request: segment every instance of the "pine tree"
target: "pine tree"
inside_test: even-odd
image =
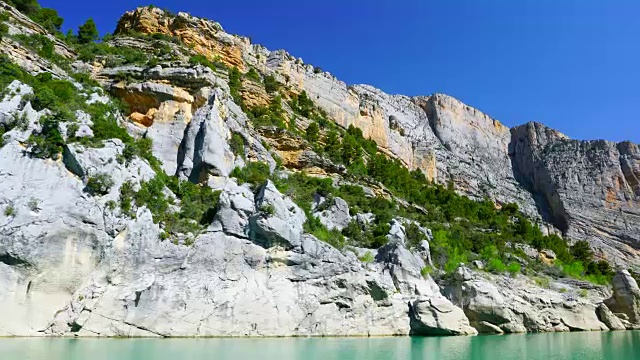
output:
[[[84,24],[79,27],[78,32],[78,41],[82,44],[86,44],[94,41],[99,38],[99,34],[95,23],[93,19],[89,18]]]

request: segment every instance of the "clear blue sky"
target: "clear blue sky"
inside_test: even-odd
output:
[[[511,126],[537,120],[578,139],[631,140],[640,144],[640,0],[438,0],[324,0],[320,1],[292,0],[271,1],[267,0],[221,1],[187,0],[153,0],[154,5],[176,11],[185,11],[220,22],[227,31],[247,36],[273,50],[282,48],[312,64],[322,67],[349,84],[368,83],[389,92],[410,95],[426,95],[436,92],[449,94]],[[120,15],[125,11],[149,3],[122,0],[108,1],[40,0],[43,6],[56,8],[65,19],[64,29],[75,28],[89,17],[93,17],[102,33],[113,31]]]

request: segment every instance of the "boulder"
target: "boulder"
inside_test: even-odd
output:
[[[432,284],[433,280],[429,279],[431,283],[425,282],[420,272],[426,265],[421,257],[417,256],[407,249],[402,242],[389,242],[388,244],[380,248],[375,258],[377,262],[384,265],[383,271],[387,272],[391,277],[397,289],[403,293],[415,295],[429,295],[433,294],[434,284]]]
[[[213,94],[208,100],[207,104],[196,111],[192,119],[188,124],[178,150],[177,159],[177,172],[180,178],[198,183],[206,182],[211,175],[218,176],[228,176],[234,166],[235,156],[232,152],[228,143],[230,131],[220,112],[220,104],[219,95]]]
[[[326,209],[314,213],[314,216],[318,218],[322,224],[326,226],[329,230],[334,229],[340,231],[346,227],[351,220],[351,216],[349,213],[349,205],[342,198],[337,197],[332,200],[330,205]],[[320,203],[315,207],[318,208],[321,203]]]
[[[429,242],[426,240],[422,240],[418,246],[412,250],[426,262],[426,264],[427,264],[433,268],[434,266],[432,261]]]
[[[613,293],[612,297],[606,300],[605,303],[609,309],[616,313],[622,313],[627,315],[629,320],[633,324],[640,324],[640,289],[635,279],[631,275],[628,270],[619,270],[613,278]]]
[[[394,218],[391,222],[391,227],[387,236],[389,243],[399,243],[404,244],[406,239],[406,231],[404,226],[401,222]]]
[[[306,217],[304,211],[297,206],[290,198],[284,196],[278,191],[273,183],[269,180],[259,189],[255,198],[255,208],[260,211],[250,217],[250,227],[249,231],[251,239],[257,243],[267,247],[279,245],[283,246],[288,249],[301,246],[301,238]]]
[[[603,303],[598,306],[596,312],[597,310],[597,315],[601,322],[602,322],[611,330],[625,330],[626,327],[621,320],[612,313],[607,306]]]
[[[240,237],[248,238],[248,231],[249,219],[256,211],[256,206],[254,200],[254,195],[248,185],[238,186],[233,180],[229,180],[224,186],[220,195],[218,207],[211,229],[214,230],[219,228],[229,235]]]
[[[429,336],[434,335],[477,335],[477,330],[471,327],[467,318],[461,309],[455,306],[445,299],[440,297],[435,297],[428,299],[418,299],[413,302],[410,307],[411,326],[412,334]]]

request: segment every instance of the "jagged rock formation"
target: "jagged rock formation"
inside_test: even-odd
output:
[[[148,210],[140,208],[135,221],[128,221],[116,211],[110,211],[104,204],[118,195],[111,193],[97,200],[83,192],[83,177],[98,169],[114,174],[116,185],[124,180],[137,181],[153,176],[153,171],[140,162],[121,166],[114,159],[122,150],[121,144],[113,143],[99,149],[68,148],[64,164],[29,159],[14,142],[1,148],[3,202],[13,204],[19,215],[2,218],[0,225],[0,280],[3,286],[0,295],[0,305],[3,309],[0,326],[3,335],[160,336],[366,335],[408,334],[413,330],[421,334],[461,334],[472,333],[462,312],[442,311],[456,308],[439,294],[434,283],[422,278],[413,256],[400,243],[395,245],[395,257],[368,266],[302,232],[303,213],[269,183],[254,197],[248,188],[230,184],[223,191],[223,206],[209,232],[199,236],[191,247],[160,240],[158,225],[154,224]],[[425,308],[419,320],[410,320],[408,304],[418,296],[431,302],[433,309]],[[29,210],[23,202],[35,195],[39,200],[37,210]],[[413,284],[414,288],[397,287],[396,280],[400,272],[404,282]],[[260,209],[269,204],[275,208],[273,215],[265,215]],[[67,206],[70,198],[76,199],[74,206]],[[76,175],[68,176],[65,166]]]
[[[640,289],[635,279],[630,275],[628,271],[624,270],[615,275],[613,282],[613,296],[605,302],[611,310],[625,315],[630,322],[637,323],[640,321]]]
[[[8,34],[13,35],[17,34],[32,35],[36,34],[44,36],[52,42],[53,46],[53,51],[58,55],[68,59],[74,59],[76,55],[74,51],[66,44],[47,32],[44,28],[27,17],[11,6],[3,2],[0,2],[0,11],[8,16],[12,20],[6,23],[8,30]],[[23,48],[19,43],[14,40],[5,37],[0,40],[0,49],[2,54],[6,54],[10,59],[24,68],[35,73],[45,71],[63,77],[65,74],[61,68]]]
[[[474,108],[441,93],[426,97],[393,96],[367,85],[350,86],[282,51],[270,51],[242,37],[226,33],[219,24],[183,13],[174,16],[149,6],[125,14],[120,20],[110,45],[135,47],[151,53],[157,40],[125,36],[130,33],[169,35],[190,46],[186,50],[175,44],[168,46],[176,58],[150,66],[76,62],[65,71],[10,39],[2,39],[1,48],[12,60],[31,73],[48,72],[61,79],[71,79],[69,71],[85,71],[129,108],[115,119],[134,136],[153,139],[153,154],[166,174],[220,191],[216,213],[194,237],[178,236],[175,241],[161,240],[162,226],[143,205],[133,215],[114,207],[126,182],[136,189],[162,172],[138,156],[122,161],[128,146],[118,139],[105,140],[95,147],[72,142],[50,160],[30,157],[26,145],[30,135],[43,129],[40,120],[49,110],[35,111],[29,100],[34,89],[19,82],[12,83],[0,98],[0,127],[19,118],[25,122],[2,135],[4,145],[0,147],[0,310],[0,335],[152,336],[463,335],[482,333],[593,330],[636,328],[640,322],[640,292],[629,272],[620,272],[614,279],[613,289],[563,279],[544,287],[523,276],[490,275],[460,267],[452,278],[442,278],[438,285],[431,276],[430,231],[417,224],[424,238],[413,249],[407,242],[407,219],[392,219],[386,238],[388,243],[378,249],[354,249],[341,251],[305,232],[306,216],[315,216],[326,228],[341,230],[353,222],[365,226],[375,220],[373,213],[354,213],[342,197],[314,203],[308,214],[270,180],[253,188],[230,177],[231,170],[256,160],[267,163],[271,171],[281,165],[283,177],[299,169],[318,176],[332,176],[337,184],[348,170],[313,150],[301,135],[273,127],[254,127],[232,96],[227,73],[187,62],[194,53],[247,72],[251,67],[285,85],[281,91],[285,97],[303,91],[341,127],[356,126],[386,154],[442,184],[452,181],[458,191],[476,199],[488,196],[499,206],[512,201],[549,232],[561,232],[575,239],[588,239],[602,257],[626,266],[638,266],[640,174],[640,153],[636,144],[574,141],[555,131],[533,123],[510,129]],[[63,120],[58,125],[64,137],[94,138],[94,118],[78,111],[75,124]],[[10,14],[11,33],[47,33],[33,22],[0,1],[1,8]],[[254,83],[244,81],[239,91],[247,106],[268,105],[270,95]],[[87,190],[90,179],[106,172],[113,182],[103,196],[91,196]],[[102,90],[73,82],[89,103],[110,103]],[[363,193],[411,205],[394,197],[381,184],[365,184]],[[76,55],[63,43],[46,34],[55,44],[55,52],[71,61]],[[171,189],[163,189],[174,208],[180,205]],[[234,136],[242,142],[241,151],[230,146]],[[310,119],[298,119],[300,128],[306,128]]]
[[[638,199],[640,195],[639,174],[640,163],[637,145],[629,143],[588,142],[570,141],[562,134],[530,124],[510,129],[479,111],[445,95],[412,98],[399,95],[389,95],[368,85],[349,86],[325,72],[319,71],[281,50],[270,51],[242,37],[226,34],[218,23],[208,22],[184,13],[171,18],[158,9],[141,8],[123,15],[115,33],[134,31],[146,33],[160,33],[178,37],[204,55],[242,69],[255,68],[266,74],[270,74],[293,89],[303,90],[342,127],[353,125],[363,130],[364,136],[373,139],[385,152],[396,157],[409,167],[420,169],[430,178],[442,183],[452,180],[458,191],[476,198],[488,196],[500,203],[516,202],[524,212],[545,221],[544,231],[565,234],[576,240],[585,239],[601,251],[600,255],[612,261],[638,265]]]
[[[562,294],[556,290],[542,288],[534,285],[524,277],[513,278],[476,273],[464,267],[460,267],[449,285],[445,287],[444,292],[453,303],[461,307],[473,326],[481,333],[505,333],[550,332],[601,330],[610,329],[597,317],[595,303],[602,301],[605,294],[594,288],[592,298],[584,298],[569,284],[553,284],[563,290]],[[620,320],[614,316],[607,318],[607,322],[618,325]]]
[[[544,196],[543,206],[548,208],[555,224],[570,237],[576,239],[585,239],[603,251],[604,257],[622,264],[629,260],[636,264],[640,245],[640,182],[640,152],[637,145],[629,142],[615,143],[601,140],[597,141],[581,141],[571,140],[562,134],[537,123],[530,123],[512,129],[511,152],[516,175],[533,191]]]

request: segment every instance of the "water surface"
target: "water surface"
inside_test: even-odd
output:
[[[0,339],[0,360],[73,360],[77,359],[104,360],[108,359],[127,360],[170,360],[187,359],[238,360],[252,359],[269,360],[333,360],[356,359],[360,360],[405,359],[458,359],[577,360],[605,359],[626,360],[640,359],[640,332],[625,331],[621,332],[597,332],[495,336],[419,338],[415,337],[363,338],[301,338],[271,339],[58,339],[54,338],[42,339]]]

